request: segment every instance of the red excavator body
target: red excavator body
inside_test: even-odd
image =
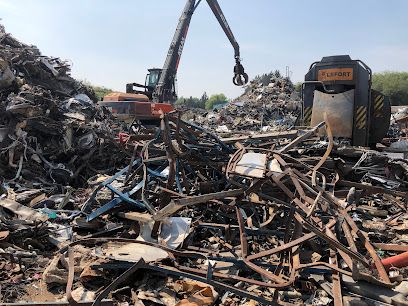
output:
[[[114,116],[126,122],[130,122],[134,120],[149,120],[160,119],[161,113],[168,113],[174,110],[172,104],[168,103],[155,103],[151,102],[148,96],[144,94],[121,93],[117,92],[112,92],[114,93],[107,94],[100,103],[100,105],[104,106],[110,110]]]

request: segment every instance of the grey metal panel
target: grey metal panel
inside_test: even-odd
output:
[[[351,138],[353,130],[354,91],[353,89],[345,92],[336,94],[329,94],[316,91],[314,95],[313,107],[311,125],[314,126],[324,121],[324,113],[326,113],[330,124],[333,136],[338,137]]]

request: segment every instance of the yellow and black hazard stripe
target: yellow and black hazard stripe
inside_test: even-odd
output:
[[[383,116],[382,110],[383,111],[385,97],[382,95],[380,95],[376,97],[374,101],[374,116],[378,118]]]
[[[312,108],[313,107],[306,107],[304,110],[304,124],[308,126],[311,124]]]
[[[367,117],[367,107],[363,106],[358,106],[356,111],[355,122],[357,129],[364,129],[366,125]]]

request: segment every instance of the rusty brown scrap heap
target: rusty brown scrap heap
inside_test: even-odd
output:
[[[222,139],[197,125],[181,120],[179,112],[163,116],[159,127],[149,129],[136,125],[116,143],[111,133],[115,122],[104,115],[87,115],[82,107],[75,112],[64,109],[65,98],[56,98],[54,89],[26,82],[32,90],[24,97],[35,112],[9,113],[14,123],[1,144],[2,175],[0,205],[0,302],[29,304],[49,302],[53,305],[302,305],[407,305],[408,227],[407,203],[408,176],[406,159],[392,160],[381,152],[337,145],[331,135],[330,122],[324,122],[309,130],[298,130]],[[50,153],[63,140],[68,127],[73,140],[68,154]],[[22,86],[2,96],[1,105],[7,108],[9,101],[21,95]],[[63,131],[49,136],[48,126],[57,122]],[[12,74],[24,78],[7,59]],[[326,132],[326,142],[316,136],[319,129]],[[43,129],[26,128],[32,121]],[[104,113],[95,106],[88,105],[91,110]],[[67,174],[60,169],[68,169],[75,175]],[[93,134],[81,141],[80,136]],[[18,86],[14,80],[8,86]],[[85,121],[78,121],[81,114]],[[62,119],[67,113],[70,119]]]

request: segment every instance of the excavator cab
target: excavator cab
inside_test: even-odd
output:
[[[151,101],[153,93],[156,87],[161,75],[162,69],[156,68],[151,68],[153,69],[148,69],[148,73],[146,76],[144,85],[136,83],[130,83],[126,84],[126,93],[131,94],[142,94],[146,95]]]
[[[159,68],[152,68],[148,69],[148,73],[146,76],[144,85],[136,83],[130,83],[126,84],[126,93],[131,97],[133,97],[132,94],[141,94],[147,97],[152,101],[153,99],[153,94],[160,80],[161,75],[163,70]],[[177,99],[176,82],[176,76],[174,79],[167,87],[166,91],[168,99],[166,102],[174,103]],[[166,101],[160,101],[161,103]]]
[[[152,88],[152,89],[156,88],[156,87],[161,75],[162,69],[158,68],[151,68],[153,69],[148,69],[148,73],[149,72],[146,76],[145,86],[148,88]]]

